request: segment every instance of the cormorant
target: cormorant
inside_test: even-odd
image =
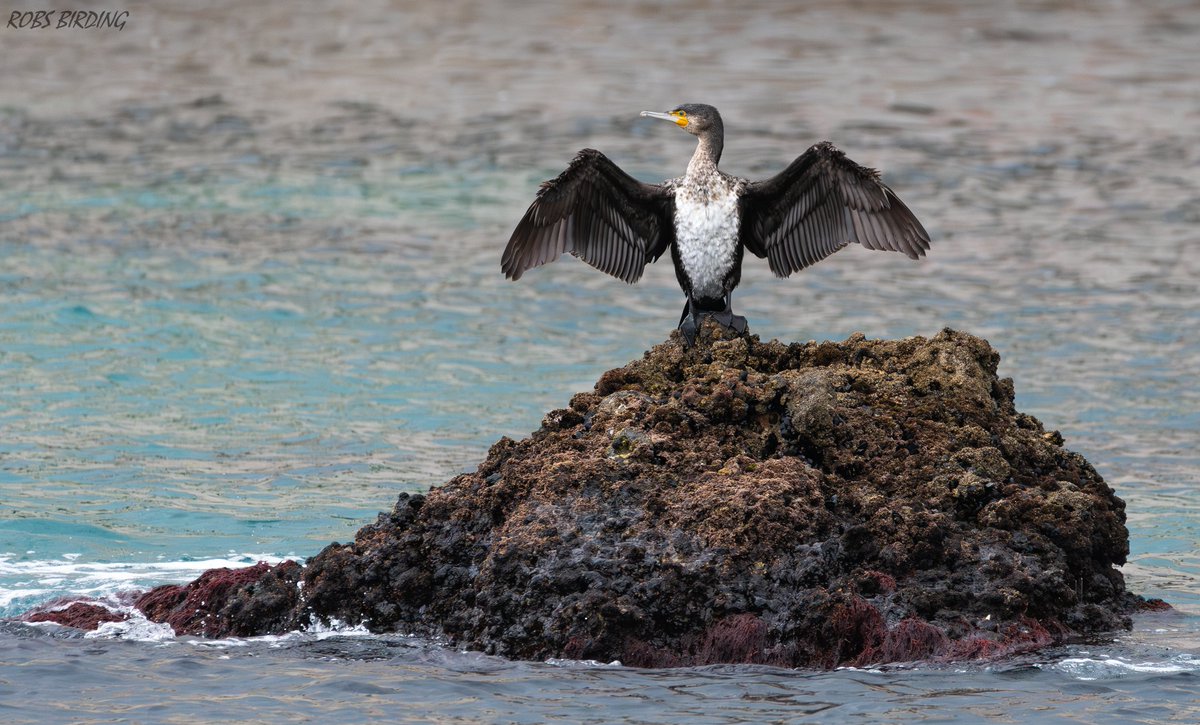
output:
[[[703,314],[738,332],[746,331],[746,319],[731,312],[731,292],[739,284],[744,249],[768,261],[771,270],[781,278],[815,263],[854,241],[870,249],[899,251],[916,260],[929,249],[929,235],[905,204],[880,179],[877,171],[856,164],[828,141],[815,144],[774,177],[756,182],[722,173],[718,167],[723,147],[723,124],[716,107],[686,103],[667,113],[644,111],[640,115],[671,121],[699,139],[685,175],[657,184],[642,183],[628,175],[602,153],[591,148],[580,151],[561,175],[542,184],[535,199],[513,233],[502,256],[501,268],[508,279],[518,280],[524,272],[569,252],[600,270],[632,284],[641,277],[644,267],[670,249],[678,281],[688,299],[679,325],[689,348],[694,342]]]

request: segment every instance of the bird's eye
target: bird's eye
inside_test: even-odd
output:
[[[677,110],[673,113],[679,117],[684,118],[688,117],[686,111],[681,110]]]

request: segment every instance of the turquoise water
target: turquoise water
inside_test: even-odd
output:
[[[220,156],[192,169],[193,182],[163,186],[158,178],[116,174],[99,196],[91,178],[5,189],[1,206],[24,211],[6,225],[0,245],[0,387],[5,518],[0,523],[0,562],[25,572],[30,562],[180,561],[231,556],[305,556],[331,540],[347,538],[400,491],[424,489],[472,467],[499,435],[520,436],[536,427],[542,413],[662,338],[672,327],[680,296],[668,267],[659,264],[638,287],[613,282],[570,260],[508,285],[495,271],[505,229],[539,175],[457,163],[410,173],[397,153],[362,171],[294,170],[290,184],[263,187],[254,168]],[[984,334],[1000,349],[1022,406],[1064,432],[1130,501],[1135,574],[1186,564],[1186,587],[1151,578],[1146,594],[1194,602],[1196,520],[1187,503],[1197,471],[1198,395],[1185,382],[1200,340],[1188,237],[1174,232],[1170,213],[1116,210],[1108,225],[1155,223],[1168,232],[1162,240],[1078,235],[1069,224],[1054,237],[999,242],[979,229],[958,229],[918,266],[854,248],[791,281],[776,281],[751,263],[738,303],[760,335],[798,339],[840,337],[857,330],[880,336],[931,334],[945,324]],[[1004,186],[1018,186],[1035,167],[1019,163],[1017,174],[982,161],[964,167],[938,149],[940,176],[925,180],[902,164],[895,175],[930,207],[978,174]],[[1054,174],[1083,176],[1069,147],[1031,153]],[[1022,218],[1037,219],[1062,202],[1021,200]],[[20,580],[11,585],[44,597],[63,592]],[[32,601],[26,594],[1,611],[12,615]],[[5,121],[20,139],[23,116],[10,114]],[[929,227],[946,237],[950,232],[934,213]],[[864,134],[858,143],[868,150],[879,141]]]
[[[388,719],[412,722],[938,721],[1195,722],[1200,650],[1200,389],[1193,382],[1200,365],[1200,154],[1193,140],[1196,31],[1185,3],[1097,11],[927,2],[899,12],[769,4],[760,11],[620,8],[636,24],[623,31],[607,25],[606,6],[568,3],[502,11],[465,2],[398,13],[377,8],[287,11],[262,3],[243,27],[221,22],[234,6],[200,12],[170,3],[137,12],[124,37],[8,34],[0,51],[13,73],[0,93],[0,618],[60,596],[104,596],[192,578],[205,568],[311,555],[332,540],[345,540],[403,491],[424,490],[474,466],[499,436],[526,436],[549,410],[670,334],[683,301],[669,265],[655,265],[631,288],[568,258],[509,284],[498,272],[499,252],[539,181],[556,174],[579,147],[595,146],[647,181],[680,173],[692,140],[636,114],[686,101],[716,102],[727,116],[726,171],[754,177],[770,175],[817,138],[831,138],[859,162],[878,166],[936,237],[923,263],[853,248],[785,281],[750,259],[735,303],[758,335],[793,340],[931,335],[947,325],[988,337],[1015,383],[1018,405],[1064,435],[1127,501],[1132,553],[1124,571],[1131,590],[1173,602],[1175,612],[1138,617],[1133,631],[1005,663],[815,674],[739,667],[649,673],[593,663],[509,663],[406,638],[333,631],[217,643],[175,638],[142,622],[87,635],[0,621],[0,716],[14,721]],[[95,53],[122,84],[88,74]],[[712,64],[692,73],[706,58],[688,42],[705,37]],[[626,71],[633,51],[647,64]]]

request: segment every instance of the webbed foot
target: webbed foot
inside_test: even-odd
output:
[[[745,316],[733,315],[729,308],[721,312],[711,313],[711,317],[717,322],[739,334],[745,334],[748,328],[748,323]]]
[[[726,294],[725,301],[725,308],[719,312],[712,313],[712,318],[727,328],[732,330],[740,335],[744,335],[748,329],[748,324],[746,318],[732,313],[732,290]]]
[[[722,311],[712,311],[701,309],[689,298],[682,313],[679,325],[679,329],[684,341],[685,349],[689,349],[695,345],[703,317],[709,317],[716,322],[740,335],[746,334],[748,329],[748,323],[745,317],[733,314],[731,308],[731,294],[726,296],[725,307]]]

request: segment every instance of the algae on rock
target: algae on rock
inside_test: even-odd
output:
[[[359,531],[353,543],[331,545],[303,566],[280,565],[212,600],[206,618],[161,607],[192,600],[183,594],[157,595],[153,617],[187,625],[204,634],[266,634],[333,620],[371,628],[447,637],[458,646],[521,659],[583,658],[654,667],[740,661],[815,668],[934,658],[962,659],[1008,653],[1051,643],[1071,634],[1121,629],[1141,599],[1126,592],[1120,571],[1128,550],[1123,503],[1082,457],[1063,448],[1061,436],[1013,408],[1013,381],[996,377],[998,356],[985,340],[951,330],[926,338],[790,344],[738,337],[710,323],[690,351],[674,338],[649,350],[642,359],[603,374],[592,392],[577,394],[566,408],[547,413],[540,429],[524,440],[500,439],[480,467],[422,495],[402,494],[394,509]]]

